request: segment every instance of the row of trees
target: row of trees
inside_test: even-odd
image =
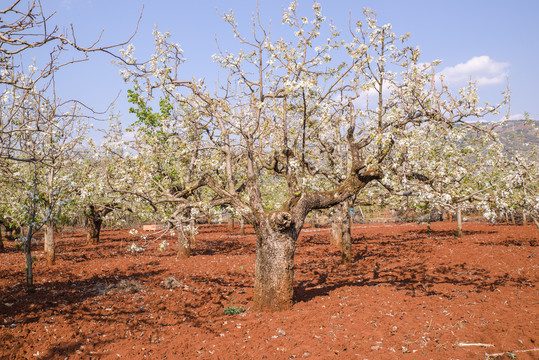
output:
[[[102,47],[98,41],[89,46],[83,46],[77,42],[74,30],[69,33],[61,31],[50,23],[50,17],[44,13],[39,0],[27,1],[17,0],[0,10],[0,122],[0,169],[1,179],[0,222],[9,230],[24,228],[25,233],[20,234],[20,239],[25,255],[28,290],[33,290],[32,263],[34,259],[31,252],[33,235],[43,229],[45,233],[45,255],[49,264],[53,266],[55,258],[54,226],[65,212],[66,204],[71,203],[79,191],[81,174],[75,164],[82,161],[80,155],[85,145],[88,121],[95,117],[95,112],[75,99],[63,99],[56,94],[55,77],[58,71],[66,71],[70,64],[89,60],[89,55],[95,52],[106,53],[121,61],[121,56],[114,54],[115,49],[123,46],[128,42]],[[39,62],[35,60],[27,61],[33,55],[38,55]]]
[[[242,47],[235,54],[220,50],[214,59],[227,73],[222,82],[210,90],[202,80],[180,78],[183,52],[168,33],[154,32],[155,53],[146,61],[136,60],[132,45],[120,50],[120,55],[113,55],[112,47],[84,48],[63,34],[47,34],[39,4],[34,2],[27,13],[19,10],[20,0],[2,12],[3,37],[13,42],[2,46],[2,74],[0,166],[2,177],[0,221],[25,227],[24,245],[29,289],[33,286],[31,275],[31,238],[44,225],[47,263],[54,265],[54,226],[64,216],[68,218],[84,212],[89,226],[88,242],[97,242],[104,217],[128,211],[149,220],[168,224],[178,235],[178,258],[188,257],[198,217],[204,214],[219,215],[224,208],[253,225],[257,236],[254,303],[256,310],[280,310],[292,307],[294,255],[297,239],[309,212],[336,207],[343,225],[340,229],[344,262],[352,261],[349,210],[354,201],[400,205],[404,199],[423,209],[452,208],[458,212],[473,202],[489,214],[498,207],[505,210],[517,205],[537,217],[537,165],[518,155],[507,157],[492,132],[492,124],[480,124],[476,119],[497,112],[507,99],[495,106],[479,104],[474,83],[454,94],[435,74],[437,63],[420,63],[419,50],[405,45],[407,37],[394,34],[390,25],[379,25],[373,12],[366,10],[362,19],[343,31],[328,23],[315,2],[311,19],[299,15],[295,1],[283,13],[282,23],[294,35],[274,39],[256,16],[250,35],[241,33],[232,12],[223,16]],[[34,67],[24,72],[22,64],[15,64],[13,55],[25,51],[35,28],[45,31],[43,40],[35,41],[33,47],[59,41],[50,54],[61,52],[68,46],[82,52],[104,51],[115,57],[124,80],[133,86],[128,96],[135,119],[128,137],[114,118],[102,144],[97,145],[86,139],[88,117],[76,101],[59,101],[54,92],[54,72],[60,67],[55,56],[40,75]]]

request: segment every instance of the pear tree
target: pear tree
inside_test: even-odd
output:
[[[298,236],[310,211],[336,206],[362,192],[368,184],[392,172],[393,159],[398,158],[410,136],[416,129],[429,124],[440,129],[452,128],[468,119],[496,112],[498,106],[480,105],[474,87],[455,95],[433,80],[432,73],[437,63],[420,63],[419,50],[405,45],[408,36],[397,36],[389,24],[379,25],[374,13],[366,10],[361,20],[349,25],[348,31],[342,31],[325,19],[318,3],[314,4],[311,19],[298,14],[297,3],[293,2],[283,13],[282,24],[289,35],[275,39],[255,15],[251,33],[243,35],[232,12],[223,15],[240,47],[233,53],[220,48],[214,59],[226,73],[225,80],[210,90],[202,80],[184,78],[181,69],[183,54],[179,45],[170,42],[170,34],[161,34],[154,54],[148,62],[138,65],[132,47],[124,50],[124,61],[131,64],[122,67],[121,73],[148,102],[157,90],[184,115],[170,119],[173,125],[184,130],[181,134],[198,133],[196,140],[185,141],[187,159],[197,154],[196,172],[178,187],[181,195],[191,195],[199,188],[211,189],[213,199],[228,203],[254,226],[257,238],[254,289],[254,308],[258,311],[284,310],[293,306],[294,257]],[[283,201],[270,210],[267,205],[267,178],[283,190]],[[328,152],[339,147],[342,155],[334,157],[334,165],[328,158]],[[339,174],[328,179],[330,173]]]

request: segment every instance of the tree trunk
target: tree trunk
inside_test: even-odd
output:
[[[342,244],[344,228],[343,223],[346,216],[345,211],[346,204],[343,203],[336,206],[335,211],[331,218],[330,243],[332,245],[341,248]]]
[[[87,214],[87,244],[94,245],[99,243],[100,235],[103,219],[95,212],[91,214]]]
[[[55,265],[55,257],[56,253],[55,251],[54,228],[54,221],[48,221],[45,225],[44,246],[44,252],[48,266],[52,266]]]
[[[362,223],[366,223],[366,218],[365,214],[362,209],[361,206],[358,206],[358,207],[360,214]]]
[[[294,231],[292,216],[286,212],[275,212],[262,215],[262,219],[253,223],[257,237],[255,269],[254,300],[254,311],[277,311],[290,309],[293,304],[294,253],[299,232]]]
[[[28,293],[34,292],[35,289],[33,281],[33,272],[32,266],[33,260],[31,250],[31,242],[33,234],[33,225],[29,225],[28,231],[23,247],[25,259],[25,268],[27,288]]]
[[[525,210],[523,210],[522,214],[523,222],[523,226],[527,226],[527,215]]]
[[[4,252],[5,250],[2,238],[1,225],[0,227],[0,252]]]
[[[457,211],[457,235],[458,237],[462,237],[463,232],[462,231],[462,213],[460,208],[458,208]]]
[[[342,254],[342,263],[345,264],[353,262],[351,247],[351,224],[350,203],[349,201],[345,201],[337,207],[336,213],[333,217],[330,235],[330,243],[340,249]]]
[[[343,239],[342,240],[344,230],[343,227],[343,222],[340,216],[334,215],[334,216],[331,223],[330,238],[330,244],[339,248],[341,248]]]
[[[232,231],[234,229],[235,223],[235,219],[232,217],[230,217],[228,226],[230,231]]]
[[[10,240],[12,241],[16,239],[17,235],[20,235],[21,229],[14,225],[6,225],[6,239]]]
[[[243,218],[240,221],[240,235],[243,236],[245,235],[245,222]]]
[[[514,215],[514,212],[511,212],[510,217],[511,215],[511,222],[514,226],[516,223]]]
[[[191,248],[190,237],[186,235],[184,231],[183,224],[180,224],[180,225],[176,227],[178,246],[177,258],[180,259],[185,259],[190,257],[191,252]]]
[[[105,216],[116,209],[119,206],[115,203],[110,203],[103,205],[87,204],[84,214],[86,219],[87,233],[87,240],[88,244],[98,244],[100,237],[100,233]]]
[[[352,249],[351,226],[352,221],[351,216],[349,209],[348,202],[344,202],[346,213],[344,217],[342,230],[342,242],[341,246],[342,256],[342,264],[349,264],[353,262]]]

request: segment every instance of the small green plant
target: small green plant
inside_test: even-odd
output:
[[[235,315],[240,314],[244,312],[244,309],[240,306],[230,305],[232,306],[225,307],[223,311],[226,315]]]
[[[508,353],[508,357],[511,359],[515,359],[518,357],[513,353]]]

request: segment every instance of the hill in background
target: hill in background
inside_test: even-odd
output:
[[[499,136],[507,151],[512,154],[518,152],[526,154],[530,154],[539,149],[539,120],[510,120],[495,129],[495,133]],[[534,157],[539,161],[539,154],[536,153]]]

